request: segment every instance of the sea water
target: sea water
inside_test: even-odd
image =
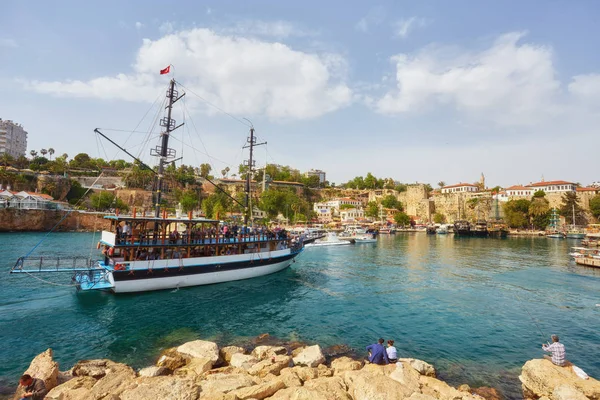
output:
[[[315,342],[325,346],[344,344],[352,347],[357,355],[365,355],[364,347],[381,337],[394,340],[400,357],[419,358],[434,364],[441,378],[453,384],[487,385],[499,388],[508,399],[521,398],[517,376],[526,360],[542,357],[541,344],[557,333],[566,347],[567,358],[594,377],[600,377],[599,345],[600,319],[600,270],[576,265],[568,256],[569,246],[577,245],[576,241],[540,238],[483,239],[406,233],[382,237],[374,244],[306,249],[291,267],[279,273],[249,280],[199,287],[137,294],[79,293],[70,284],[70,275],[34,276],[7,273],[18,257],[30,251],[45,235],[33,233],[0,234],[0,386],[9,391],[34,356],[51,346],[63,371],[80,359],[107,358],[140,367],[151,364],[162,349],[199,338],[230,344],[267,332],[282,339]],[[95,246],[99,236],[89,233],[54,233],[47,237],[33,254],[99,256]]]

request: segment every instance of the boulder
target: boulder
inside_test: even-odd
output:
[[[436,398],[429,395],[427,395],[420,393],[414,393],[407,399],[410,400],[437,400]]]
[[[354,400],[394,400],[408,398],[412,393],[412,391],[398,382],[382,374],[377,374],[361,371],[356,372],[352,371],[345,374],[354,374],[351,379],[352,383],[348,387],[348,391]]]
[[[264,360],[257,363],[249,368],[248,372],[252,375],[256,375],[260,377],[263,377],[270,373],[275,375],[279,375],[280,371],[284,368],[288,367],[291,360],[291,357],[283,355],[279,355],[270,359]]]
[[[205,358],[192,358],[186,365],[174,371],[174,374],[180,376],[189,376],[193,377],[195,376],[199,376],[210,370],[211,370],[213,364],[212,360]]]
[[[325,363],[325,358],[319,345],[315,345],[304,348],[297,356],[293,357],[294,364],[297,365],[312,367],[316,367],[320,364]]]
[[[525,399],[531,398],[536,399],[543,396],[553,398],[553,393],[555,388],[562,385],[569,385],[580,392],[591,400],[600,400],[600,382],[592,377],[586,380],[579,378],[573,371],[572,367],[562,367],[554,365],[551,361],[544,359],[535,359],[526,362],[519,377],[522,384]]]
[[[151,366],[149,367],[143,368],[138,372],[139,376],[146,377],[153,377],[158,376],[169,375],[171,371],[167,368],[163,367]]]
[[[86,376],[82,376],[70,380],[56,387],[49,391],[45,398],[47,400],[86,400],[90,398],[90,391],[91,389],[97,381],[97,380],[92,377]]]
[[[329,377],[333,376],[333,371],[325,365],[323,364],[319,364],[317,368],[318,377]]]
[[[258,360],[254,357],[250,355],[247,355],[239,353],[236,353],[232,355],[229,363],[231,366],[245,369],[249,369],[253,366],[258,363]]]
[[[562,384],[554,388],[553,393],[553,400],[588,400],[588,397],[587,397],[577,389],[570,385]]]
[[[407,363],[397,362],[394,369],[389,375],[390,378],[398,382],[413,392],[420,392],[420,375],[418,371],[413,368]]]
[[[225,363],[229,364],[232,356],[234,354],[244,354],[245,351],[244,348],[237,346],[228,346],[221,348],[219,353],[221,358]]]
[[[416,359],[410,358],[401,358],[397,361],[405,362],[409,364],[422,375],[433,377],[437,376],[436,375],[436,371],[434,367],[430,364],[424,361]]]
[[[294,374],[304,383],[309,380],[314,379],[318,377],[318,370],[315,368],[297,366],[293,366],[295,367],[289,368],[290,367],[285,368],[280,371],[280,375],[282,376],[286,374]]]
[[[215,374],[207,375],[205,380],[199,381],[202,391],[202,396],[204,399],[206,393],[227,393],[234,390],[255,385],[257,382],[248,375],[240,373],[232,374],[218,373],[220,374]]]
[[[285,385],[283,381],[278,379],[268,381],[260,384],[248,387],[243,388],[230,392],[241,400],[254,399],[260,400],[269,397],[273,395],[278,391],[285,388]]]
[[[292,357],[295,357],[299,355],[307,346],[303,345],[298,347],[294,349],[293,349],[291,353]]]
[[[189,342],[185,343],[177,348],[177,352],[184,355],[194,358],[205,358],[211,360],[213,364],[217,362],[219,358],[219,349],[216,343],[207,341],[199,340]]]
[[[279,355],[287,355],[287,348],[280,346],[257,346],[251,353],[254,357],[260,361],[269,358]]]
[[[279,391],[274,394],[269,400],[330,400],[331,398],[326,395],[319,392],[315,390],[304,387],[291,387]]]
[[[155,400],[159,399],[182,400],[199,400],[201,389],[193,380],[174,376],[159,376],[150,378],[144,377],[136,379],[135,385],[119,394],[119,400]]]
[[[349,357],[344,356],[333,360],[331,363],[331,369],[333,370],[334,376],[346,371],[360,370],[362,366],[362,362],[354,360]]]
[[[95,361],[107,361],[105,371],[106,375],[97,381],[90,391],[90,399],[102,399],[108,395],[119,396],[122,392],[135,386],[136,372],[130,367],[124,364],[116,363],[109,360],[92,360]],[[81,369],[80,373],[84,371]]]
[[[155,365],[159,367],[164,367],[169,369],[173,371],[184,366],[189,362],[190,358],[178,352],[176,348],[171,348],[164,351],[160,356]]]
[[[59,373],[59,368],[58,363],[53,360],[53,352],[51,348],[48,348],[47,350],[41,353],[34,358],[25,372],[34,378],[42,379],[43,380],[48,391],[57,386]],[[20,386],[16,393],[19,395],[22,388]]]
[[[278,379],[282,380],[287,388],[294,387],[302,386],[303,382],[299,377],[297,373],[293,371],[289,372],[291,373],[281,374],[278,378]]]
[[[347,387],[344,381],[341,377],[337,376],[335,377],[321,377],[309,381],[305,383],[304,387],[315,391],[332,400],[352,400],[352,398],[347,391]]]
[[[450,386],[446,383],[430,376],[421,375],[419,379],[421,384],[421,391],[422,393],[433,397],[437,399],[450,400],[485,400],[484,398],[478,395],[460,391]]]

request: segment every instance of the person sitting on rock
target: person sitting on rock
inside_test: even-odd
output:
[[[369,355],[368,359],[370,363],[382,365],[385,364],[389,364],[389,361],[387,353],[383,344],[385,339],[380,338],[377,343],[367,346],[365,350],[369,351]]]
[[[21,400],[43,400],[48,392],[45,385],[44,381],[42,379],[34,378],[27,374],[24,374],[20,379],[19,383],[24,388],[24,392],[22,395]]]
[[[387,346],[386,351],[389,362],[394,364],[397,363],[397,350],[394,346],[394,340],[389,339],[387,342],[388,348]]]
[[[564,345],[561,343],[559,343],[559,338],[556,334],[551,336],[553,343],[549,345],[545,344],[542,345],[542,349],[547,352],[551,352],[553,356],[545,355],[544,354],[544,358],[550,360],[554,364],[560,366],[565,366],[565,358],[566,354]]]

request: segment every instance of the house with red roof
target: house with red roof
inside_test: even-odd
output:
[[[479,186],[474,184],[466,183],[460,183],[453,185],[445,186],[441,188],[441,193],[445,194],[446,193],[457,193],[474,192],[478,192],[479,190]]]

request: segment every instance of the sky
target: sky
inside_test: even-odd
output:
[[[404,182],[453,183],[478,181],[483,172],[488,186],[507,186],[544,180],[565,180],[587,184],[600,180],[600,53],[598,49],[600,2],[593,0],[513,0],[349,1],[151,1],[31,1],[3,2],[0,23],[0,118],[21,123],[28,132],[28,150],[53,147],[57,154],[83,152],[107,159],[127,157],[105,142],[99,142],[93,131],[96,127],[149,163],[148,137],[154,147],[159,130],[153,124],[170,79],[175,77],[185,95],[173,117],[183,123],[171,143],[186,164],[210,163],[217,172],[229,166],[233,173],[248,154],[242,152],[250,120],[262,145],[255,153],[258,167],[266,162],[292,166],[302,171],[324,169],[330,182],[340,184],[366,172]],[[172,74],[160,76],[159,70],[172,64]]]

